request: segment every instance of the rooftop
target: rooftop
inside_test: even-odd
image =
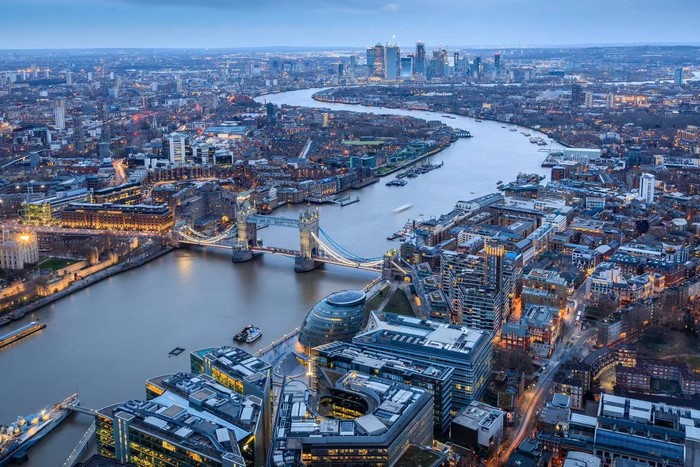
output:
[[[482,428],[489,429],[493,423],[506,414],[502,411],[496,408],[478,401],[473,401],[470,405],[461,410],[453,419],[453,423],[463,426],[475,431],[478,431]]]
[[[313,445],[387,446],[400,436],[426,404],[432,405],[432,396],[419,388],[372,376],[349,372],[337,383],[333,393],[314,396],[309,390],[307,386],[299,381],[290,381],[284,386],[280,399],[277,417],[273,429],[270,460],[272,465],[290,465],[300,461],[302,449],[312,449]],[[362,405],[366,410],[364,414],[355,418],[338,419],[321,415],[322,410],[329,410],[327,400],[333,396],[346,402],[353,401],[352,408],[364,401]],[[322,407],[321,400],[327,401]],[[345,408],[352,406],[346,404]]]
[[[444,379],[449,376],[452,372],[451,368],[426,362],[422,360],[409,358],[370,349],[364,349],[349,343],[337,342],[326,344],[315,348],[313,352],[326,355],[332,358],[342,358],[370,368],[383,369],[392,369],[406,375],[411,375],[413,374],[427,376],[437,379]]]
[[[212,361],[212,366],[216,366],[224,370],[229,374],[238,376],[245,380],[249,383],[258,386],[261,390],[265,387],[269,371],[272,367],[268,363],[239,348],[230,346],[223,346],[218,348],[211,348],[203,349],[192,352],[193,357],[201,359],[206,359]]]
[[[98,413],[112,420],[118,418],[124,420],[139,431],[149,434],[170,443],[214,460],[220,463],[224,458],[234,459],[243,464],[244,462],[237,443],[251,434],[249,430],[244,429],[209,410],[212,403],[246,404],[239,400],[228,397],[214,390],[203,406],[199,407],[189,400],[167,390],[159,396],[149,401],[133,400],[103,408]]]
[[[487,332],[456,325],[441,323],[390,313],[378,314],[372,311],[367,329],[356,337],[360,342],[363,338],[378,337],[397,343],[431,348],[464,354],[469,354],[481,340],[490,338]]]

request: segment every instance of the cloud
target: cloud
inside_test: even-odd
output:
[[[383,6],[382,11],[387,12],[395,12],[399,10],[400,6],[399,4],[394,2],[395,3],[388,3]]]

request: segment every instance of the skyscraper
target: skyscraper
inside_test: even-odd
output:
[[[400,64],[400,50],[398,46],[399,45],[387,44],[385,51],[385,79],[390,80],[397,80],[399,76]]]
[[[66,83],[67,85],[71,85],[73,84],[72,77],[72,72],[68,71],[67,70],[65,77],[66,75]]]
[[[385,78],[385,54],[384,47],[379,43],[377,43],[374,48],[374,55],[373,76],[381,78]]]
[[[366,49],[366,64],[368,68],[368,73],[370,76],[374,74],[375,53],[375,49],[374,47],[370,47]]]
[[[654,202],[655,186],[655,176],[649,173],[645,173],[641,175],[640,184],[640,197],[645,203],[650,204]]]
[[[54,125],[57,130],[65,130],[65,102],[63,99],[59,99],[56,103],[54,110],[55,121],[55,125]]]
[[[677,86],[681,86],[683,83],[683,67],[680,67],[675,69],[674,78],[674,82]]]
[[[414,72],[414,59],[412,55],[407,57],[402,57],[400,60],[401,64],[400,69],[400,78],[410,80]]]
[[[497,74],[500,74],[501,60],[501,56],[500,52],[498,52],[494,54],[494,66]]]
[[[414,61],[414,74],[419,75],[425,76],[426,66],[425,45],[421,42],[416,42],[416,49]]]
[[[481,73],[481,57],[478,56],[474,58],[472,70],[472,75],[478,79],[480,77]]]
[[[585,102],[585,96],[583,91],[583,87],[577,83],[572,83],[571,94],[571,98],[570,102],[572,107],[577,107],[583,105]]]

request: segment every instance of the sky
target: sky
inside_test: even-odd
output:
[[[700,0],[0,0],[0,48],[123,48],[128,47],[207,48],[291,46],[336,47],[362,47],[390,41],[410,46],[420,39],[429,46],[504,47],[611,44],[700,44]]]

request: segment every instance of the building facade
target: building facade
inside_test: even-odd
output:
[[[369,348],[403,356],[408,356],[454,368],[453,375],[452,405],[454,410],[459,410],[480,397],[487,385],[491,370],[492,358],[492,341],[490,333],[461,326],[440,323],[388,313],[380,314],[371,312],[367,329],[353,338],[353,344],[363,348]]]
[[[61,227],[66,228],[112,230],[167,232],[172,228],[174,222],[172,210],[167,205],[121,205],[109,203],[99,204],[73,203],[60,212]]]

